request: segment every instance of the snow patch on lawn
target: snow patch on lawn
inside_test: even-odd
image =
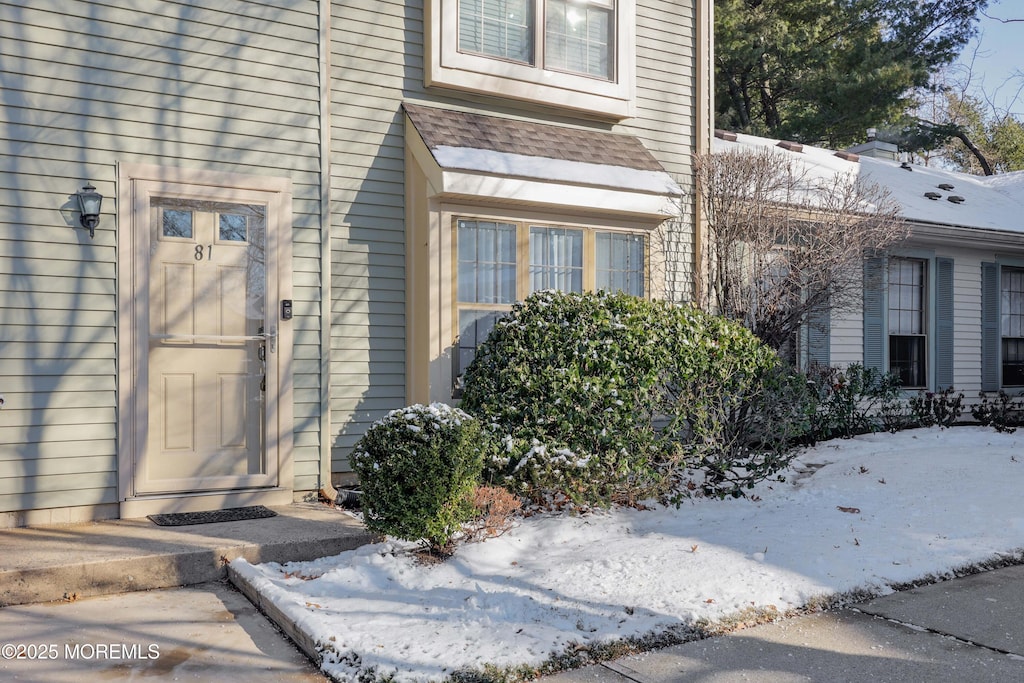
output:
[[[787,475],[787,483],[762,484],[745,500],[697,500],[649,511],[622,509],[579,517],[533,517],[525,520],[504,536],[460,547],[452,560],[433,566],[418,565],[409,552],[415,545],[388,541],[311,562],[252,565],[236,559],[231,566],[324,650],[323,670],[337,681],[353,681],[368,671],[400,681],[441,681],[454,671],[539,664],[577,643],[591,645],[737,615],[750,608],[792,610],[827,596],[859,590],[885,594],[892,587],[1024,549],[1024,507],[1019,502],[1024,473],[1024,438],[974,426],[943,430],[936,428],[831,441],[804,452]]]

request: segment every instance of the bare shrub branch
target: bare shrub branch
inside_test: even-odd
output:
[[[798,331],[820,312],[845,310],[859,301],[862,288],[862,266],[865,258],[888,248],[907,236],[908,230],[897,205],[885,188],[845,173],[824,173],[774,148],[695,155],[694,162],[701,205],[707,231],[702,247],[698,301],[703,308],[741,322],[775,350],[787,349]]]

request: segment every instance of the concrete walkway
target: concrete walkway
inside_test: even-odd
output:
[[[43,683],[157,680],[321,683],[326,680],[309,660],[240,593],[226,582],[226,563],[239,556],[253,562],[301,560],[333,555],[374,540],[350,515],[319,505],[296,505],[278,508],[274,518],[178,527],[159,527],[144,519],[0,531],[0,679]]]
[[[76,525],[0,530],[0,606],[46,602],[202,583],[226,578],[226,563],[240,556],[251,562],[305,560],[334,555],[373,540],[359,522],[342,511],[315,504],[298,504],[274,509],[279,516],[263,519],[163,528],[146,519],[109,521]]]
[[[90,683],[94,681],[237,681],[241,683],[323,683],[327,681],[310,661],[238,592],[225,582],[211,582],[189,587],[138,592],[78,600],[74,602],[13,606],[0,609],[0,648],[21,645],[20,658],[10,659],[7,651],[0,660],[0,680],[34,683]]]
[[[730,635],[678,646],[547,677],[544,683],[722,683],[747,680],[758,683],[827,682],[874,682],[939,683],[1024,681],[1024,567],[1017,566],[905,591],[837,611],[806,616],[740,631]]]

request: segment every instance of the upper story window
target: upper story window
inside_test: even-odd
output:
[[[545,66],[550,69],[562,70],[610,80],[614,77],[614,5],[610,2],[584,2],[560,0],[547,0],[545,31]]]
[[[427,86],[438,85],[602,114],[618,119],[632,116],[635,60],[635,0],[431,0],[428,52]]]
[[[534,62],[533,35],[534,14],[531,0],[459,0],[458,47],[461,51],[530,64]]]

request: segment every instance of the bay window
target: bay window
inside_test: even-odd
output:
[[[547,289],[574,292],[603,290],[646,296],[646,239],[644,234],[585,227],[540,224],[532,222],[508,222],[461,217],[455,219],[454,241],[457,260],[455,278],[457,339],[453,372],[457,387],[459,379],[496,322],[515,302],[526,298],[530,293]]]

